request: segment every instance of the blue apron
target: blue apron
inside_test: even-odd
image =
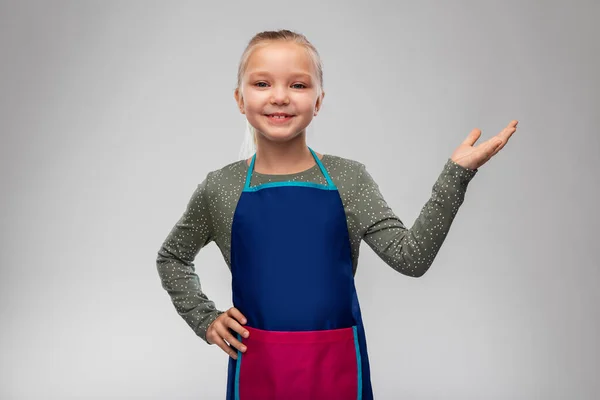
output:
[[[373,398],[365,334],[354,281],[351,249],[345,212],[339,192],[315,152],[309,149],[326,180],[326,185],[297,181],[273,182],[251,187],[250,183],[255,161],[255,154],[248,169],[244,188],[237,204],[232,223],[231,260],[233,305],[247,318],[246,328],[250,333],[249,338],[236,337],[248,347],[245,353],[238,351],[238,359],[228,358],[227,400],[341,400],[358,399],[369,400]]]

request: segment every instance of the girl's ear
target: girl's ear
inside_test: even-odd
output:
[[[234,97],[238,106],[239,109],[242,114],[245,114],[244,107],[244,103],[243,98],[241,95],[239,88],[236,88],[234,92]]]
[[[318,116],[317,115],[322,105],[323,99],[325,95],[325,94],[324,90],[321,95],[317,98],[317,103],[316,101],[314,116]]]

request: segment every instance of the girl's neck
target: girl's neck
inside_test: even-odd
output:
[[[263,174],[282,175],[298,173],[308,169],[315,165],[315,161],[306,144],[304,132],[291,140],[284,142],[277,142],[271,141],[257,134],[257,145],[256,158],[254,166],[254,171]]]

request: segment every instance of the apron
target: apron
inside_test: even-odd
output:
[[[365,335],[354,281],[350,242],[345,212],[339,192],[315,152],[309,149],[326,180],[326,185],[304,182],[273,182],[251,187],[250,183],[256,155],[251,160],[244,187],[235,210],[232,224],[231,261],[233,305],[247,318],[248,339],[232,331],[247,348],[245,353],[238,351],[237,360],[229,357],[226,400],[369,400],[373,398]]]

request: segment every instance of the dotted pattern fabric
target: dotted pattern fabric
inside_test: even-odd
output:
[[[362,163],[337,156],[324,154],[321,160],[339,191],[345,210],[351,245],[354,275],[357,268],[361,240],[365,241],[386,264],[402,274],[413,277],[420,277],[429,269],[449,231],[452,222],[460,206],[463,202],[468,184],[478,171],[462,167],[449,158],[433,187],[430,199],[426,202],[412,227],[408,229],[385,201],[377,185]],[[214,241],[222,253],[226,264],[230,269],[231,230],[234,212],[245,183],[248,166],[245,160],[241,160],[209,173],[194,191],[183,214],[174,226],[158,251],[157,266],[162,286],[168,293],[177,311],[200,338],[206,341],[206,328],[223,312],[203,293],[200,280],[195,271],[194,258],[203,247]],[[327,184],[317,164],[311,168],[300,173],[285,175],[266,175],[253,171],[251,186],[269,182],[286,181],[301,181]]]

